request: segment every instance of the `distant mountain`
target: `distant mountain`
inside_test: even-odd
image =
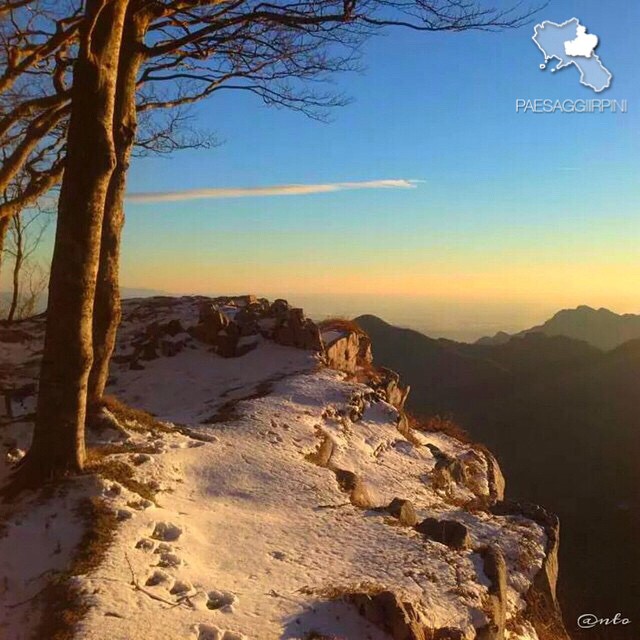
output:
[[[467,344],[432,339],[415,331],[394,327],[374,316],[361,316],[355,320],[372,338],[375,362],[393,368],[412,388],[407,407],[417,415],[451,414],[471,435],[497,453],[506,476],[508,497],[532,500],[556,510],[561,519],[561,594],[569,626],[580,612],[623,611],[627,617],[640,619],[640,545],[640,466],[637,459],[640,452],[640,339],[629,341],[607,352],[581,341],[565,337],[526,332],[499,344]],[[608,638],[626,638],[624,630],[607,630]],[[590,317],[592,313],[578,310],[578,314]]]
[[[556,336],[561,335],[584,341],[603,350],[610,350],[630,340],[640,338],[640,315],[630,314],[619,315],[605,308],[596,309],[583,305],[573,309],[561,310],[543,324],[524,331],[515,335],[521,335],[529,333],[542,333],[549,336]],[[476,344],[491,345],[504,344],[512,337],[508,334],[502,331],[491,337],[485,337],[478,340]]]

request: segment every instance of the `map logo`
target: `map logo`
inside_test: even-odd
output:
[[[574,17],[560,24],[549,21],[545,21],[535,26],[532,39],[544,56],[544,63],[539,66],[544,71],[553,59],[559,62],[550,69],[553,73],[573,65],[579,72],[579,83],[597,93],[601,93],[611,86],[613,75],[604,65],[595,51],[599,43],[599,36],[589,33],[587,27],[581,24],[579,19]]]

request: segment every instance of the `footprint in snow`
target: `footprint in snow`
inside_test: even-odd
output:
[[[155,505],[150,500],[144,499],[140,499],[138,500],[134,500],[127,503],[130,508],[140,511],[145,510]]]
[[[177,579],[173,584],[170,590],[170,594],[179,596],[187,594],[193,590],[193,585],[189,581],[185,580],[181,580]]]
[[[208,592],[208,595],[206,605],[209,610],[219,610],[225,612],[233,612],[233,605],[237,603],[237,598],[233,593],[225,591],[213,590]]]
[[[142,538],[136,543],[135,548],[138,549],[149,552],[155,549],[156,543],[155,541],[148,538]]]
[[[172,579],[170,575],[166,572],[159,569],[155,569],[147,579],[144,586],[165,586],[169,584]]]
[[[193,640],[247,640],[246,636],[239,633],[221,629],[215,626],[202,624],[194,626]]]
[[[160,558],[158,562],[158,567],[167,568],[177,568],[181,566],[182,562],[181,558],[177,554],[170,552],[165,552],[160,554]]]
[[[183,532],[182,528],[174,524],[167,522],[157,522],[151,535],[152,538],[167,542],[172,542],[179,539]]]

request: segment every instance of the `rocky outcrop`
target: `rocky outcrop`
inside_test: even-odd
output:
[[[544,529],[546,536],[546,551],[542,566],[536,575],[527,595],[529,609],[536,612],[536,616],[532,617],[531,621],[536,628],[540,625],[547,629],[552,628],[556,638],[569,638],[564,625],[560,608],[557,597],[557,584],[559,572],[558,556],[560,539],[560,524],[557,516],[549,512],[542,507],[531,503],[511,501],[504,501],[496,503],[490,510],[494,515],[505,516],[520,516],[535,522]]]
[[[286,346],[292,346],[297,348],[321,352],[323,351],[323,346],[318,327],[313,321],[304,317],[303,309],[292,308],[278,318],[273,332],[273,338],[276,343]]]
[[[394,640],[464,640],[465,636],[461,630],[448,627],[435,629],[425,625],[422,621],[416,605],[410,601],[401,599],[397,594],[391,591],[383,591],[376,593],[350,593],[346,599],[355,605],[363,617],[387,633]]]
[[[537,574],[533,588],[553,607],[557,607],[557,595],[556,591],[558,575],[559,523],[559,518],[541,507],[532,503],[509,501],[504,501],[498,503],[491,508],[491,512],[495,515],[504,516],[522,516],[539,524],[544,529],[547,539],[546,555],[541,569]]]
[[[488,623],[477,630],[476,640],[504,640],[507,611],[507,566],[503,555],[498,547],[491,545],[479,551],[483,562],[483,571],[489,582],[488,593],[484,609],[488,619]]]
[[[323,331],[324,355],[327,365],[333,368],[353,374],[361,367],[369,366],[372,362],[371,345],[370,339],[363,332],[354,330],[338,330]]]
[[[374,374],[372,375],[371,386],[382,395],[382,397],[400,412],[404,411],[404,406],[407,398],[410,392],[410,386],[402,387],[400,383],[400,378],[399,374],[385,367],[381,367],[376,369]]]

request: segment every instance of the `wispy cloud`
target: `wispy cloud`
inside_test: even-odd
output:
[[[290,184],[255,187],[233,188],[207,188],[181,191],[129,193],[126,199],[131,202],[147,203],[190,200],[199,199],[284,196],[305,195],[350,190],[373,189],[407,189],[416,187],[419,180],[395,179],[317,184]]]

